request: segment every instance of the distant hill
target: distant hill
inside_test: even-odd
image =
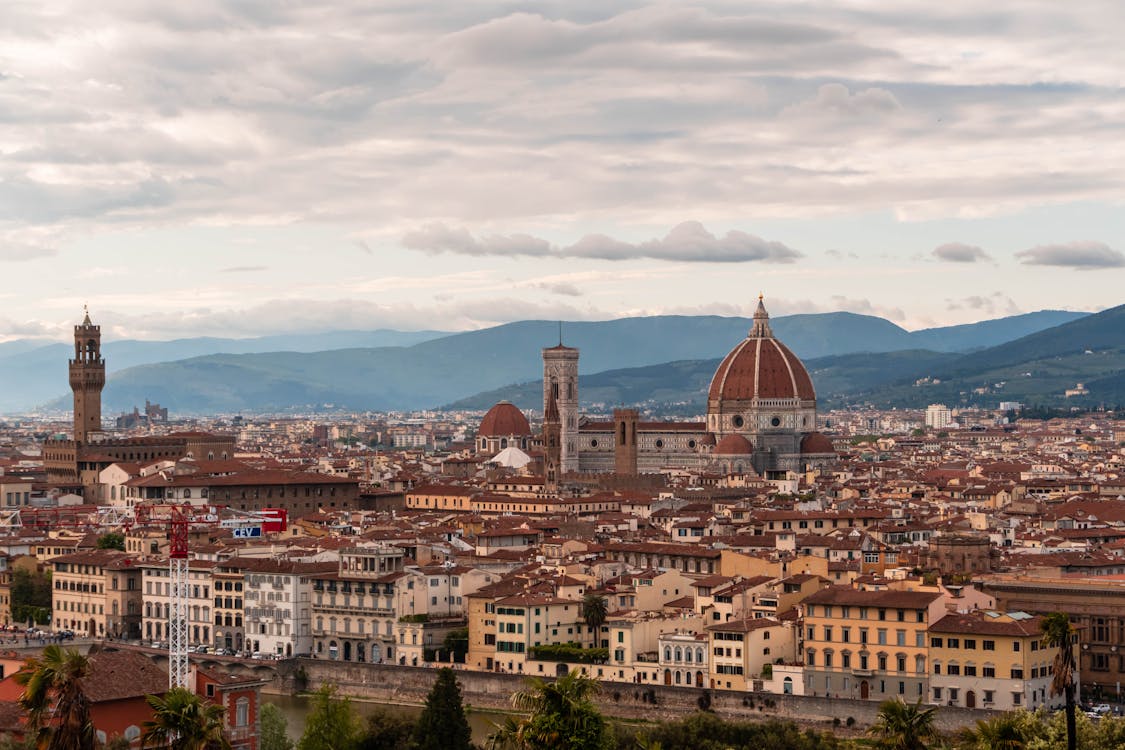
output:
[[[805,359],[822,408],[862,402],[878,406],[922,408],[930,403],[996,405],[1001,401],[1018,401],[1031,404],[1125,405],[1125,305],[1093,315],[1086,315],[1056,327],[997,346],[966,354],[917,350],[848,354]],[[648,367],[606,371],[579,377],[583,405],[652,405],[665,412],[701,413],[705,408],[706,391],[719,359],[670,362]],[[450,408],[485,409],[503,398],[530,410],[541,408],[541,384],[536,381],[493,389],[450,404]],[[1065,399],[1062,392],[1083,381],[1091,395]],[[965,333],[957,331],[945,340],[963,337]]]
[[[558,341],[558,323],[550,321],[521,321],[478,331],[450,334],[407,345],[345,348],[328,351],[296,351],[301,337],[283,337],[287,351],[212,354],[126,368],[110,376],[104,399],[107,414],[150,399],[170,408],[173,413],[298,410],[332,405],[349,410],[387,410],[425,408],[456,402],[471,395],[540,377],[539,350]],[[581,348],[581,369],[585,374],[663,366],[664,370],[618,374],[625,381],[607,382],[602,395],[593,384],[582,396],[608,404],[684,400],[683,377],[691,390],[702,375],[687,363],[721,356],[746,335],[750,319],[709,316],[659,316],[564,324],[564,343]],[[882,318],[840,312],[779,317],[771,320],[775,333],[806,361],[849,354],[918,350],[915,340],[919,333],[943,346],[959,344],[971,349],[1008,332],[1081,314],[1044,312],[1007,326],[1002,321],[986,321],[943,334],[944,328],[912,333]],[[51,385],[50,396],[38,398],[39,404],[66,393],[65,371],[66,349],[46,353],[40,349],[0,358],[0,365],[34,361],[12,394],[0,395],[0,410],[29,407],[26,380],[34,374]],[[870,357],[839,363],[819,377],[846,379],[849,372],[867,371],[868,380],[906,371],[908,355],[886,369],[872,368]],[[151,354],[151,347],[136,355],[135,342],[120,342],[121,346],[105,345],[108,363]],[[189,355],[193,348],[181,342],[165,342],[169,350]],[[328,344],[331,335],[313,337],[316,344]],[[66,409],[69,400],[60,397],[53,405]],[[40,384],[31,390],[41,394],[48,384]],[[209,344],[193,340],[197,349]]]
[[[406,332],[380,329],[371,331],[332,331],[313,334],[293,334],[240,339],[201,337],[166,341],[106,340],[102,347],[109,375],[139,365],[164,362],[222,353],[236,354],[284,351],[307,352],[362,347],[407,346],[448,335],[438,331]],[[68,390],[66,361],[73,353],[73,345],[32,340],[17,340],[0,344],[0,372],[4,373],[4,388],[0,390],[0,413],[20,409],[28,409],[58,397]],[[133,404],[125,404],[120,408],[131,409]],[[144,404],[143,395],[138,403]]]
[[[914,348],[940,352],[965,352],[996,346],[1044,330],[1086,317],[1090,313],[1051,310],[1035,312],[970,324],[918,330],[911,333]]]

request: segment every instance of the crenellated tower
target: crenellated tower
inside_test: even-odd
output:
[[[73,394],[74,440],[79,444],[87,444],[91,433],[101,432],[101,394],[105,384],[105,362],[100,353],[100,326],[93,324],[87,310],[83,322],[74,328],[75,355],[73,359],[69,360],[69,381]]]

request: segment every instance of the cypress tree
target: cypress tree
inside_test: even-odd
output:
[[[452,669],[443,667],[438,673],[437,678],[427,697],[424,709],[415,728],[415,741],[417,750],[472,750],[471,732],[465,713],[460,688]]]

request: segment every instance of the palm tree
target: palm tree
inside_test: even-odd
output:
[[[1026,750],[1027,740],[1022,729],[1019,714],[1009,713],[986,720],[977,720],[975,727],[966,727],[958,733],[958,746],[964,750]]]
[[[592,700],[600,688],[596,680],[574,673],[570,673],[551,682],[536,678],[529,679],[529,688],[515,693],[510,699],[515,710],[529,714],[526,718],[519,720],[508,719],[489,739],[491,749],[512,748],[519,750],[594,750],[607,747],[611,739],[607,724]]]
[[[1065,696],[1066,706],[1067,744],[1069,750],[1076,750],[1076,741],[1077,737],[1075,707],[1075,682],[1074,677],[1076,670],[1073,637],[1076,630],[1071,626],[1068,614],[1056,612],[1044,616],[1039,625],[1047,646],[1059,649],[1053,661],[1053,674],[1049,692],[1053,696],[1061,694]]]
[[[19,699],[20,706],[28,712],[28,728],[35,733],[38,746],[53,750],[94,750],[95,736],[90,714],[90,703],[83,689],[82,680],[88,673],[90,667],[88,657],[73,649],[64,649],[54,644],[46,647],[39,659],[29,659],[26,668],[15,676],[16,681],[25,688]]]
[[[608,602],[606,597],[593,593],[587,593],[583,598],[580,610],[580,614],[583,620],[593,631],[593,648],[598,648],[600,644],[600,631],[608,616]]]
[[[940,739],[940,734],[935,725],[936,706],[922,707],[920,698],[916,703],[910,704],[898,698],[887,700],[880,704],[876,721],[867,731],[875,738],[877,746],[886,750],[926,750],[928,742]]]
[[[206,701],[186,688],[177,687],[169,690],[163,696],[151,695],[146,699],[153,712],[153,719],[144,723],[144,732],[142,738],[142,749],[152,747],[168,748],[172,750],[230,750],[231,746],[224,732],[224,708]]]

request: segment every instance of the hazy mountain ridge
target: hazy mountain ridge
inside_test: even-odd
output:
[[[471,332],[452,334],[407,346],[342,349],[312,353],[294,351],[211,355],[128,368],[111,376],[105,393],[106,415],[149,399],[169,407],[173,413],[205,413],[231,411],[269,411],[332,404],[341,408],[385,410],[423,408],[460,401],[471,394],[536,380],[540,373],[539,349],[558,342],[558,323],[549,321],[524,321]],[[662,316],[564,324],[563,341],[582,350],[581,370],[586,373],[664,366],[665,371],[618,373],[619,383],[592,384],[583,394],[583,401],[612,403],[675,402],[683,395],[680,378],[687,378],[688,391],[697,391],[702,372],[684,363],[722,356],[747,333],[750,319],[709,316]],[[811,366],[819,357],[918,349],[917,334],[972,345],[1023,326],[1049,327],[1085,314],[1043,310],[1015,323],[1003,319],[964,326],[913,333],[881,318],[848,313],[783,316],[770,321],[776,334]],[[65,360],[70,349],[40,366],[58,377],[50,396],[66,394]],[[842,365],[815,377],[819,380],[849,371]],[[870,357],[861,357],[855,364],[870,369]],[[66,409],[70,400],[60,397],[53,405]],[[112,362],[114,351],[106,344],[106,357]],[[15,406],[0,401],[0,409],[12,410]],[[981,334],[978,340],[969,335],[974,329]],[[0,357],[0,366],[15,357]]]

